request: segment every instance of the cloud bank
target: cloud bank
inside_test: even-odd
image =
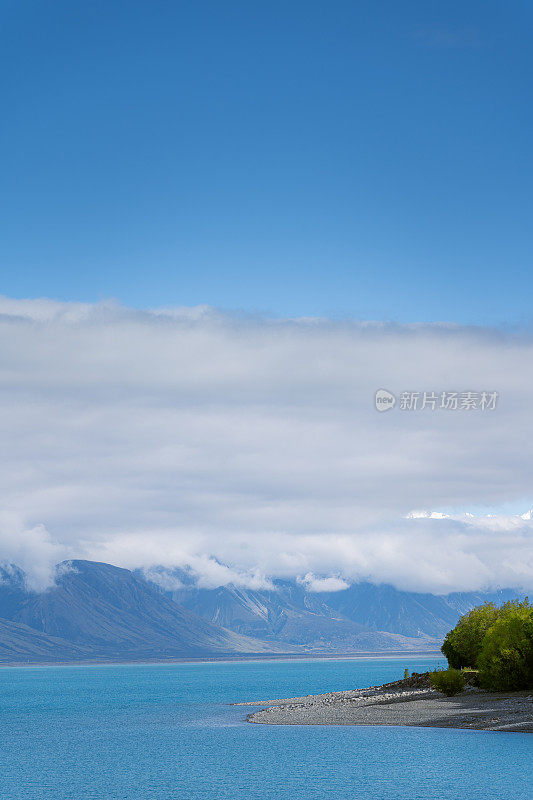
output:
[[[442,592],[502,585],[533,587],[533,522],[516,514],[467,517],[466,510],[533,506],[531,435],[533,339],[529,333],[440,325],[391,325],[317,319],[276,320],[240,315],[226,315],[205,307],[140,311],[108,303],[94,305],[4,298],[0,300],[0,434],[2,445],[0,496],[0,558],[20,564],[38,587],[46,584],[60,559],[91,558],[129,567],[192,564],[209,585],[237,580],[259,584],[272,576],[299,576],[320,592],[320,581],[373,580],[391,582],[401,588]],[[381,387],[393,392],[498,391],[499,401],[495,411],[401,410],[398,404],[384,414],[374,410],[374,392]],[[432,509],[433,516],[410,514],[415,509]]]

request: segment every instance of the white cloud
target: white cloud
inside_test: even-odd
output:
[[[199,556],[193,552],[181,556],[177,562],[186,567],[188,580],[184,582],[181,576],[174,573],[173,568],[176,564],[176,559],[171,558],[167,566],[161,563],[143,569],[144,575],[167,591],[175,591],[183,588],[187,585],[194,585],[201,589],[211,589],[231,584],[235,586],[256,590],[273,590],[274,586],[271,580],[259,571],[252,569],[245,571],[236,570],[225,564],[221,563],[214,558],[203,555]]]
[[[145,578],[158,586],[165,591],[174,592],[185,588],[187,584],[169,570],[162,568],[151,567],[142,569]]]
[[[395,325],[315,320],[274,320],[224,315],[207,308],[139,311],[108,303],[98,305],[0,299],[0,436],[2,443],[0,505],[7,520],[0,538],[0,557],[20,563],[42,584],[57,560],[81,557],[94,558],[129,567],[191,563],[208,586],[218,582],[269,582],[267,576],[306,575],[387,580],[405,588],[445,590],[496,584],[533,584],[532,521],[519,517],[468,518],[464,510],[521,503],[530,508],[533,457],[529,443],[533,397],[533,338],[528,334],[440,325]],[[401,411],[399,406],[381,415],[373,407],[375,389],[384,386],[397,395],[403,391],[498,390],[501,399],[495,412]],[[436,509],[428,516],[404,519],[414,509]]]
[[[316,576],[312,573],[307,573],[301,581],[306,587],[307,591],[314,593],[331,592],[343,591],[349,587],[349,583],[341,578],[332,576],[321,578]]]
[[[27,588],[33,591],[40,591],[46,588],[53,582],[56,575],[56,565],[68,555],[68,549],[54,539],[42,524],[38,524],[31,527],[25,526],[19,516],[5,512],[0,512],[0,562],[8,566],[15,565],[21,568],[25,572]]]

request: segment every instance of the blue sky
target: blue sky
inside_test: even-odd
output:
[[[453,320],[462,323],[531,322],[532,282],[532,11],[529,2],[462,1],[236,2],[21,2],[2,2],[0,69],[2,88],[2,240],[0,246],[1,294],[89,301],[112,297],[136,307],[199,304],[284,315],[319,315],[407,321]]]

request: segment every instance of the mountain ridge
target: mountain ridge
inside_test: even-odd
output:
[[[20,634],[26,629],[43,637],[50,637],[58,642],[57,656],[69,660],[76,654],[81,658],[101,658],[123,660],[136,660],[144,658],[181,658],[186,656],[265,653],[280,649],[214,625],[159,594],[149,583],[140,579],[129,570],[102,563],[78,560],[69,562],[69,569],[63,570],[52,587],[43,592],[26,592],[4,580],[0,587],[0,615],[6,636],[6,622],[21,626]]]
[[[337,592],[311,592],[299,580],[274,580],[271,588],[250,589],[232,584],[211,589],[201,588],[192,570],[156,568],[132,571],[100,562],[77,560],[59,564],[54,585],[42,592],[27,590],[23,571],[12,565],[8,569],[0,567],[0,663],[167,660],[199,657],[343,654],[437,650],[443,637],[464,611],[489,598],[502,602],[517,594],[510,589],[496,594],[458,593],[444,597],[400,591],[391,586],[359,583]]]
[[[355,637],[370,633],[399,636],[411,640],[414,647],[422,645],[422,640],[434,647],[439,646],[446,632],[455,625],[459,617],[478,604],[489,601],[500,603],[516,597],[519,593],[512,589],[482,592],[458,592],[443,596],[399,590],[389,584],[374,584],[362,581],[335,592],[311,592],[298,580],[274,580],[274,589],[250,589],[232,584],[212,589],[206,589],[194,585],[188,572],[179,569],[164,573],[164,579],[158,585],[159,590],[206,619],[219,621],[230,629],[253,634],[267,640],[272,639],[301,644],[305,627],[315,619],[318,637],[313,643],[307,635],[306,643],[324,649],[320,643],[319,629],[327,631],[338,647],[349,646]],[[166,589],[173,574],[183,586],[173,590]],[[157,571],[152,568],[147,579],[157,584],[158,578]]]

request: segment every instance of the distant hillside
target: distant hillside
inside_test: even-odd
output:
[[[43,593],[29,593],[24,590],[20,571],[3,572],[0,585],[0,658],[10,660],[47,660],[98,659],[129,660],[229,654],[277,652],[282,648],[269,645],[212,624],[163,596],[150,585],[129,571],[105,564],[75,560],[58,579],[56,586]]]
[[[311,649],[344,652],[369,649],[438,648],[442,639],[462,614],[481,603],[489,601],[501,603],[518,595],[513,589],[490,593],[457,593],[444,596],[400,591],[389,585],[376,585],[365,582],[354,584],[339,592],[311,593],[298,581],[274,581],[275,591],[252,590],[230,585],[209,590],[196,587],[188,571],[176,570],[171,573],[182,584],[182,588],[166,591],[167,596],[206,619],[238,632],[271,641],[280,641],[304,646]],[[151,570],[152,580],[157,584],[157,571]]]
[[[515,590],[504,590],[493,592],[479,592],[457,593],[441,596],[431,594],[400,591],[389,585],[384,584],[378,585],[362,582],[351,586],[344,591],[322,595],[323,601],[336,611],[350,619],[362,621],[372,630],[385,630],[408,636],[425,635],[442,639],[449,629],[455,625],[459,617],[476,606],[489,601],[498,604],[514,598],[520,593]]]
[[[298,646],[309,652],[338,652],[343,653],[367,651],[412,649],[430,649],[438,647],[439,643],[436,639],[423,635],[408,637],[384,630],[371,630],[363,624],[349,619],[324,603],[321,595],[308,593],[299,585],[281,581],[274,592],[254,592],[230,585],[211,590],[189,588],[185,590],[167,593],[174,600],[205,619],[240,633],[260,638],[266,641]]]
[[[24,625],[0,618],[0,663],[21,662],[31,662],[36,663],[81,660],[91,658],[90,650],[76,646],[64,640],[41,633]]]

